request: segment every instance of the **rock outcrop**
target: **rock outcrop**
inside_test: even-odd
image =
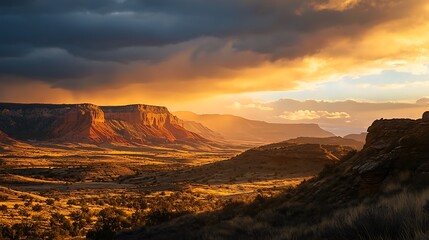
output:
[[[207,142],[207,140],[200,136],[183,128],[182,121],[170,113],[167,108],[147,105],[109,106],[101,107],[91,104],[10,104],[0,104],[0,129],[14,138],[21,140],[39,140],[85,142],[102,143],[141,144],[174,143],[172,142]]]
[[[400,179],[399,175],[404,173],[411,174],[412,178],[410,181],[429,181],[429,126],[427,118],[428,114],[426,111],[422,119],[413,120],[411,119],[394,119],[384,120],[386,119],[376,120],[368,129],[368,134],[366,143],[362,151],[355,156],[350,163],[361,178],[360,189],[367,193],[377,192],[379,188],[386,184],[393,179]]]
[[[170,113],[166,107],[152,106],[139,104],[141,105],[114,106],[105,106],[101,107],[105,114],[109,126],[113,129],[122,133],[134,142],[144,143],[153,142],[166,142],[185,141],[192,142],[205,141],[205,139],[197,134],[183,128],[183,121]]]
[[[137,104],[138,105],[118,106],[106,106],[100,107],[104,112],[107,119],[123,121],[131,123],[135,123],[142,124],[147,126],[151,126],[162,127],[168,125],[182,125],[183,123],[175,116],[170,113],[166,107],[153,106],[149,105]]]

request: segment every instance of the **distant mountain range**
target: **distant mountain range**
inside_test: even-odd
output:
[[[269,123],[261,121],[251,120],[232,115],[208,114],[203,114],[201,115],[190,112],[174,112],[174,114],[185,121],[184,127],[189,130],[194,131],[202,136],[210,139],[214,132],[218,133],[225,139],[230,141],[252,143],[263,144],[282,141],[292,138],[303,137],[331,137],[335,135],[322,129],[316,124],[291,124]],[[190,122],[198,122],[212,131],[207,131],[207,129],[195,129]]]
[[[320,128],[317,124],[277,124],[251,120],[231,115],[199,115],[189,112],[178,112],[174,115],[170,113],[166,107],[140,104],[121,106],[99,106],[91,104],[32,104],[0,103],[0,131],[4,132],[1,138],[3,142],[15,140],[26,141],[85,142],[99,144],[107,143],[112,144],[154,145],[161,144],[210,145],[222,143],[250,143],[255,145],[281,141],[292,138],[301,137],[331,137],[333,134]]]

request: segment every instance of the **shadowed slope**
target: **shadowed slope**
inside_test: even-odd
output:
[[[348,147],[332,145],[308,144],[301,144],[284,142],[259,147],[248,150],[236,156],[226,160],[200,166],[169,172],[156,176],[158,189],[171,190],[182,187],[190,183],[199,184],[233,184],[248,183],[260,181],[281,180],[288,181],[294,179],[299,181],[305,178],[313,177],[327,165],[333,164],[353,150],[352,148]],[[125,183],[144,185],[150,184],[153,180],[152,176],[144,175],[140,175],[127,179]]]

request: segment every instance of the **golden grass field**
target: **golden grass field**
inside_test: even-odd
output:
[[[99,146],[88,144],[20,143],[13,146],[4,144],[0,153],[0,203],[2,207],[0,224],[10,225],[24,223],[34,223],[48,231],[53,226],[49,225],[52,214],[58,213],[70,218],[71,214],[88,208],[94,214],[102,209],[110,206],[119,208],[131,216],[136,207],[124,204],[110,203],[112,200],[125,198],[144,199],[148,206],[145,211],[158,207],[160,201],[171,201],[192,212],[200,212],[217,209],[226,201],[251,199],[258,194],[273,195],[285,188],[299,184],[302,180],[311,176],[302,176],[298,173],[279,171],[276,166],[267,163],[257,172],[254,168],[262,167],[256,162],[231,162],[227,161],[249,146],[240,146],[221,149],[200,150],[196,149],[183,149],[172,146],[155,147]],[[89,229],[98,219],[93,215],[92,220],[85,228]],[[83,236],[69,236],[78,239]],[[191,198],[192,204],[186,203]]]

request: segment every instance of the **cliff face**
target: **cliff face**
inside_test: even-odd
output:
[[[115,120],[124,121],[131,123],[135,123],[142,124],[148,126],[162,127],[169,124],[182,125],[177,117],[173,116],[166,107],[160,107],[156,106],[144,105],[138,104],[140,105],[116,106],[105,106],[101,108],[104,112],[107,119]]]
[[[64,105],[42,104],[0,104],[0,129],[14,138],[22,140],[48,140],[105,143],[106,142],[117,143],[148,144],[187,141],[193,142],[206,141],[205,139],[194,133],[188,131],[183,128],[180,120],[174,116],[164,107],[144,105],[114,106],[116,107],[101,107],[91,104],[76,104]]]

